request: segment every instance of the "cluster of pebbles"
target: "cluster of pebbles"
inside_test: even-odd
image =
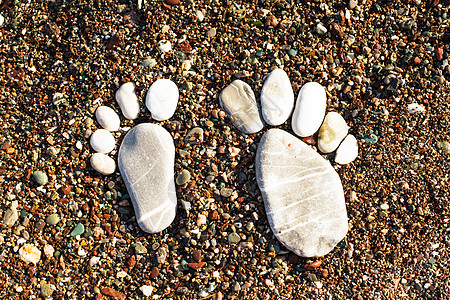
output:
[[[0,2],[0,250],[0,298],[9,299],[101,299],[313,299],[337,298],[348,299],[382,298],[445,299],[450,292],[449,252],[448,247],[450,125],[449,100],[450,7],[447,0],[431,1],[220,1],[158,0],[136,1],[4,1]],[[164,160],[169,172],[148,172],[175,179],[176,215],[172,222],[173,204],[163,205],[170,225],[157,234],[144,231],[160,230],[167,224],[150,216],[133,211],[133,173],[123,176],[121,154],[142,152],[121,152],[118,144],[133,146],[132,132],[148,136],[153,146],[175,152],[175,159]],[[295,97],[308,81],[322,84],[328,100],[319,127],[327,121],[334,128],[318,127],[313,135],[299,137],[285,115],[295,112]],[[236,79],[250,85],[259,106],[259,131],[249,135],[236,128],[229,114],[220,107],[219,93]],[[91,167],[90,160],[95,152],[89,144],[90,134],[102,125],[94,120],[98,105],[108,106],[120,116],[119,130],[110,131],[118,143],[111,152],[102,154],[114,160],[116,171],[106,177]],[[173,117],[160,122],[145,106],[146,92],[156,78],[168,78],[179,87],[179,100]],[[278,121],[262,106],[261,93],[273,69],[284,69],[292,84],[285,82],[280,93],[293,94]],[[137,118],[128,120],[114,96],[121,83],[129,83],[124,94],[133,89],[138,100]],[[317,197],[322,209],[300,202],[285,203],[303,193],[317,194],[316,185],[333,199],[334,213]],[[338,143],[318,143],[319,136],[343,135],[347,126],[350,134],[330,153],[322,152]],[[169,142],[155,140],[156,127],[170,132]],[[345,237],[326,256],[312,257],[326,252],[346,233]],[[345,199],[336,196],[342,187]],[[316,238],[326,241],[321,248]],[[353,145],[353,151],[340,151]]]

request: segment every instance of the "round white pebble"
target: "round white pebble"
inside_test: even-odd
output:
[[[24,262],[36,264],[40,261],[41,256],[41,252],[36,246],[29,244],[24,244],[19,250],[19,255],[20,257]]]
[[[135,85],[133,82],[129,82],[122,85],[117,91],[115,96],[118,103],[125,118],[132,120],[136,119],[139,113],[140,108],[139,103],[137,97],[135,93]]]
[[[292,129],[299,137],[307,137],[313,135],[320,127],[324,118],[326,107],[326,93],[324,88],[319,83],[313,82],[309,82],[304,84],[299,93],[296,103],[292,119]]]
[[[174,82],[168,79],[159,79],[152,84],[149,89],[146,96],[146,105],[150,112],[151,112],[152,118],[158,121],[163,121],[168,119],[172,117],[175,112],[178,101],[179,96],[179,92],[178,88]]]
[[[140,287],[141,292],[145,295],[144,296],[148,297],[152,294],[153,290],[153,287],[150,285],[144,285]]]
[[[358,144],[356,139],[353,135],[349,134],[348,134],[346,138],[345,138],[337,149],[336,151],[335,162],[339,164],[344,165],[349,163],[353,161],[358,155]]]
[[[104,175],[109,175],[115,172],[116,166],[114,159],[102,153],[96,153],[91,156],[90,161],[91,165],[95,170]]]
[[[98,107],[95,114],[96,116],[97,122],[105,129],[109,131],[116,131],[119,129],[120,125],[120,119],[116,112],[111,108],[106,106],[102,106]]]
[[[164,52],[168,52],[172,50],[171,42],[170,41],[162,40],[158,43],[159,45],[159,49]]]
[[[115,145],[115,139],[113,135],[108,131],[104,129],[98,129],[91,135],[90,142],[91,146],[96,152],[103,153],[108,153],[112,151],[114,149]]]

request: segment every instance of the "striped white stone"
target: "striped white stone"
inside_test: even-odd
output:
[[[122,142],[119,152],[118,159],[118,165],[134,207],[137,221],[142,230],[149,233],[156,233],[161,231],[168,227],[175,218],[177,198],[176,196],[174,178],[174,169],[175,149],[172,137],[168,131],[159,125],[147,123],[143,123],[136,126],[129,131]]]
[[[260,131],[264,125],[256,101],[254,93],[248,84],[240,80],[235,80],[222,91],[220,95],[220,103],[222,108],[226,111],[232,122],[238,129],[245,133],[250,134]]]
[[[263,136],[258,147],[256,159],[256,168],[257,182],[263,197],[269,223],[276,237],[290,250],[303,257],[323,256],[331,251],[345,236],[348,230],[348,223],[343,188],[339,177],[331,165],[309,146],[294,136],[280,129],[270,129]]]
[[[294,95],[289,78],[285,71],[281,69],[274,69],[267,77],[261,91],[261,107],[264,120],[269,124],[275,126],[282,124],[287,120],[292,112],[294,103]]]

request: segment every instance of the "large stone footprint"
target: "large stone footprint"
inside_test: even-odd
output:
[[[160,125],[149,123],[142,123],[129,130],[122,142],[118,156],[119,169],[133,204],[137,221],[142,230],[149,233],[157,233],[168,227],[173,221],[175,217],[177,200],[174,179],[174,171],[175,149],[173,139],[169,132]],[[92,135],[91,144],[95,151],[104,152],[94,154],[91,158],[91,165],[98,171],[106,175],[113,173],[116,165],[112,159],[104,154],[112,150],[114,146],[106,148],[105,144],[110,144],[112,135],[106,130],[119,129],[118,117],[113,110],[107,107],[99,107],[96,113],[97,120],[105,129],[98,130]],[[159,79],[150,86],[146,98],[146,105],[155,121],[164,121],[173,116],[178,102],[179,94],[177,86],[171,81],[167,79]],[[123,116],[131,120],[136,119],[140,109],[138,100],[136,96],[134,83],[129,82],[122,85],[116,93],[116,99],[121,109]]]
[[[275,236],[290,250],[303,257],[323,256],[332,250],[345,236],[348,230],[348,223],[343,190],[340,178],[330,163],[303,141],[288,132],[273,128],[265,132],[259,144],[256,157],[256,170],[257,182],[263,197],[269,223]],[[294,94],[287,74],[282,69],[276,69],[267,76],[261,92],[261,115],[253,92],[249,85],[237,79],[223,90],[220,96],[221,107],[228,113],[233,124],[246,133],[254,133],[262,129],[264,125],[263,118],[269,125],[279,125],[285,122],[293,112],[292,121],[292,129],[299,137],[309,137],[319,131],[317,146],[322,153],[330,153],[336,150],[335,163],[346,164],[356,158],[358,151],[356,139],[348,133],[348,127],[343,118],[337,112],[329,112],[325,117],[326,107],[326,92],[320,84],[313,82],[306,83],[300,91],[294,108]]]

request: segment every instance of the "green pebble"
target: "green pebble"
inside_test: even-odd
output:
[[[56,214],[52,214],[48,216],[47,215],[46,222],[47,224],[52,225],[56,225],[60,220],[59,215],[55,213]]]
[[[71,231],[70,236],[77,236],[83,234],[85,231],[84,225],[80,223]]]
[[[228,235],[228,240],[230,244],[236,244],[240,242],[241,238],[238,233],[233,232]]]
[[[48,177],[45,172],[40,171],[36,171],[32,173],[35,181],[41,186],[46,185],[48,181]]]
[[[189,171],[183,169],[179,174],[176,179],[177,186],[178,185],[183,185],[189,182],[191,177]]]
[[[447,19],[447,13],[443,13],[442,16],[443,19]]]
[[[298,50],[293,49],[289,49],[288,51],[288,55],[291,56],[296,56],[298,52],[296,51]]]
[[[252,54],[253,55],[250,55],[249,59],[249,63],[252,64],[252,65],[257,63],[257,61],[258,61],[256,56]]]
[[[263,51],[261,50],[258,50],[258,52],[257,50],[255,54],[257,57],[261,57],[263,55]]]

